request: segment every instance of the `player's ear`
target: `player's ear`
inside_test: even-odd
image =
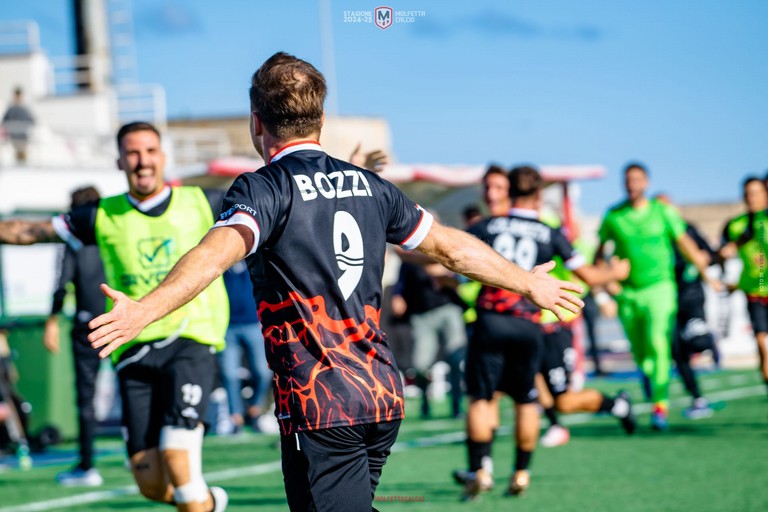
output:
[[[252,132],[254,136],[259,136],[263,135],[263,124],[259,116],[256,112],[251,112],[251,122]]]

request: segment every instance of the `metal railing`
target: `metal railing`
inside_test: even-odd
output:
[[[115,87],[117,96],[118,114],[118,119],[121,123],[139,120],[150,121],[162,130],[166,127],[167,118],[165,88],[158,84],[122,84]]]
[[[27,53],[34,53],[40,50],[40,43],[39,26],[35,21],[29,20],[14,21],[0,22],[0,54]]]

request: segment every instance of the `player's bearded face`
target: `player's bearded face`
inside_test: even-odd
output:
[[[632,169],[626,173],[625,184],[626,189],[629,199],[637,199],[644,196],[646,190],[648,185],[648,179],[646,175],[642,170],[636,169]]]
[[[166,157],[161,147],[159,138],[153,131],[139,131],[126,134],[121,142],[120,155],[117,166],[126,173],[130,194],[139,199],[143,199],[160,191],[164,187],[163,174]]]

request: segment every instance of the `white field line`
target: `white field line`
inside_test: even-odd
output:
[[[138,494],[137,486],[132,485],[109,490],[88,492],[68,497],[36,502],[27,504],[0,508],[0,512],[44,512],[79,506],[91,503],[111,500],[121,496]],[[280,471],[282,462],[278,460],[272,462],[208,473],[205,476],[206,481],[212,483]],[[412,449],[457,443],[465,440],[465,434],[462,430],[428,437],[420,438],[410,441],[398,442],[393,448],[392,452],[400,452]],[[745,388],[738,388],[711,393],[708,398],[719,401],[732,401],[766,393],[764,384]],[[563,423],[568,424],[581,424],[589,422],[594,416],[590,414],[573,414],[563,417]],[[635,405],[634,410],[639,414],[650,412],[652,406],[648,402]],[[673,405],[684,405],[689,402],[689,398],[681,397],[672,400]],[[508,425],[499,429],[499,434],[509,434],[511,429]]]

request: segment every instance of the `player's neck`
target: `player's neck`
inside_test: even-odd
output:
[[[539,208],[538,200],[517,199],[513,201],[512,200],[511,209],[526,210],[538,212]]]
[[[267,133],[265,133],[263,137],[264,157],[266,163],[269,163],[279,152],[288,147],[304,143],[312,143],[319,144],[319,137],[313,136],[285,139],[279,139],[274,137]]]
[[[649,199],[645,196],[640,196],[640,197],[633,199],[629,198],[629,202],[633,208],[638,209],[646,207],[649,203]]]
[[[154,192],[150,194],[145,196],[141,196],[141,195],[129,190],[128,195],[139,204],[144,203],[157,197],[167,192],[168,185],[166,183],[162,183],[162,185]]]

